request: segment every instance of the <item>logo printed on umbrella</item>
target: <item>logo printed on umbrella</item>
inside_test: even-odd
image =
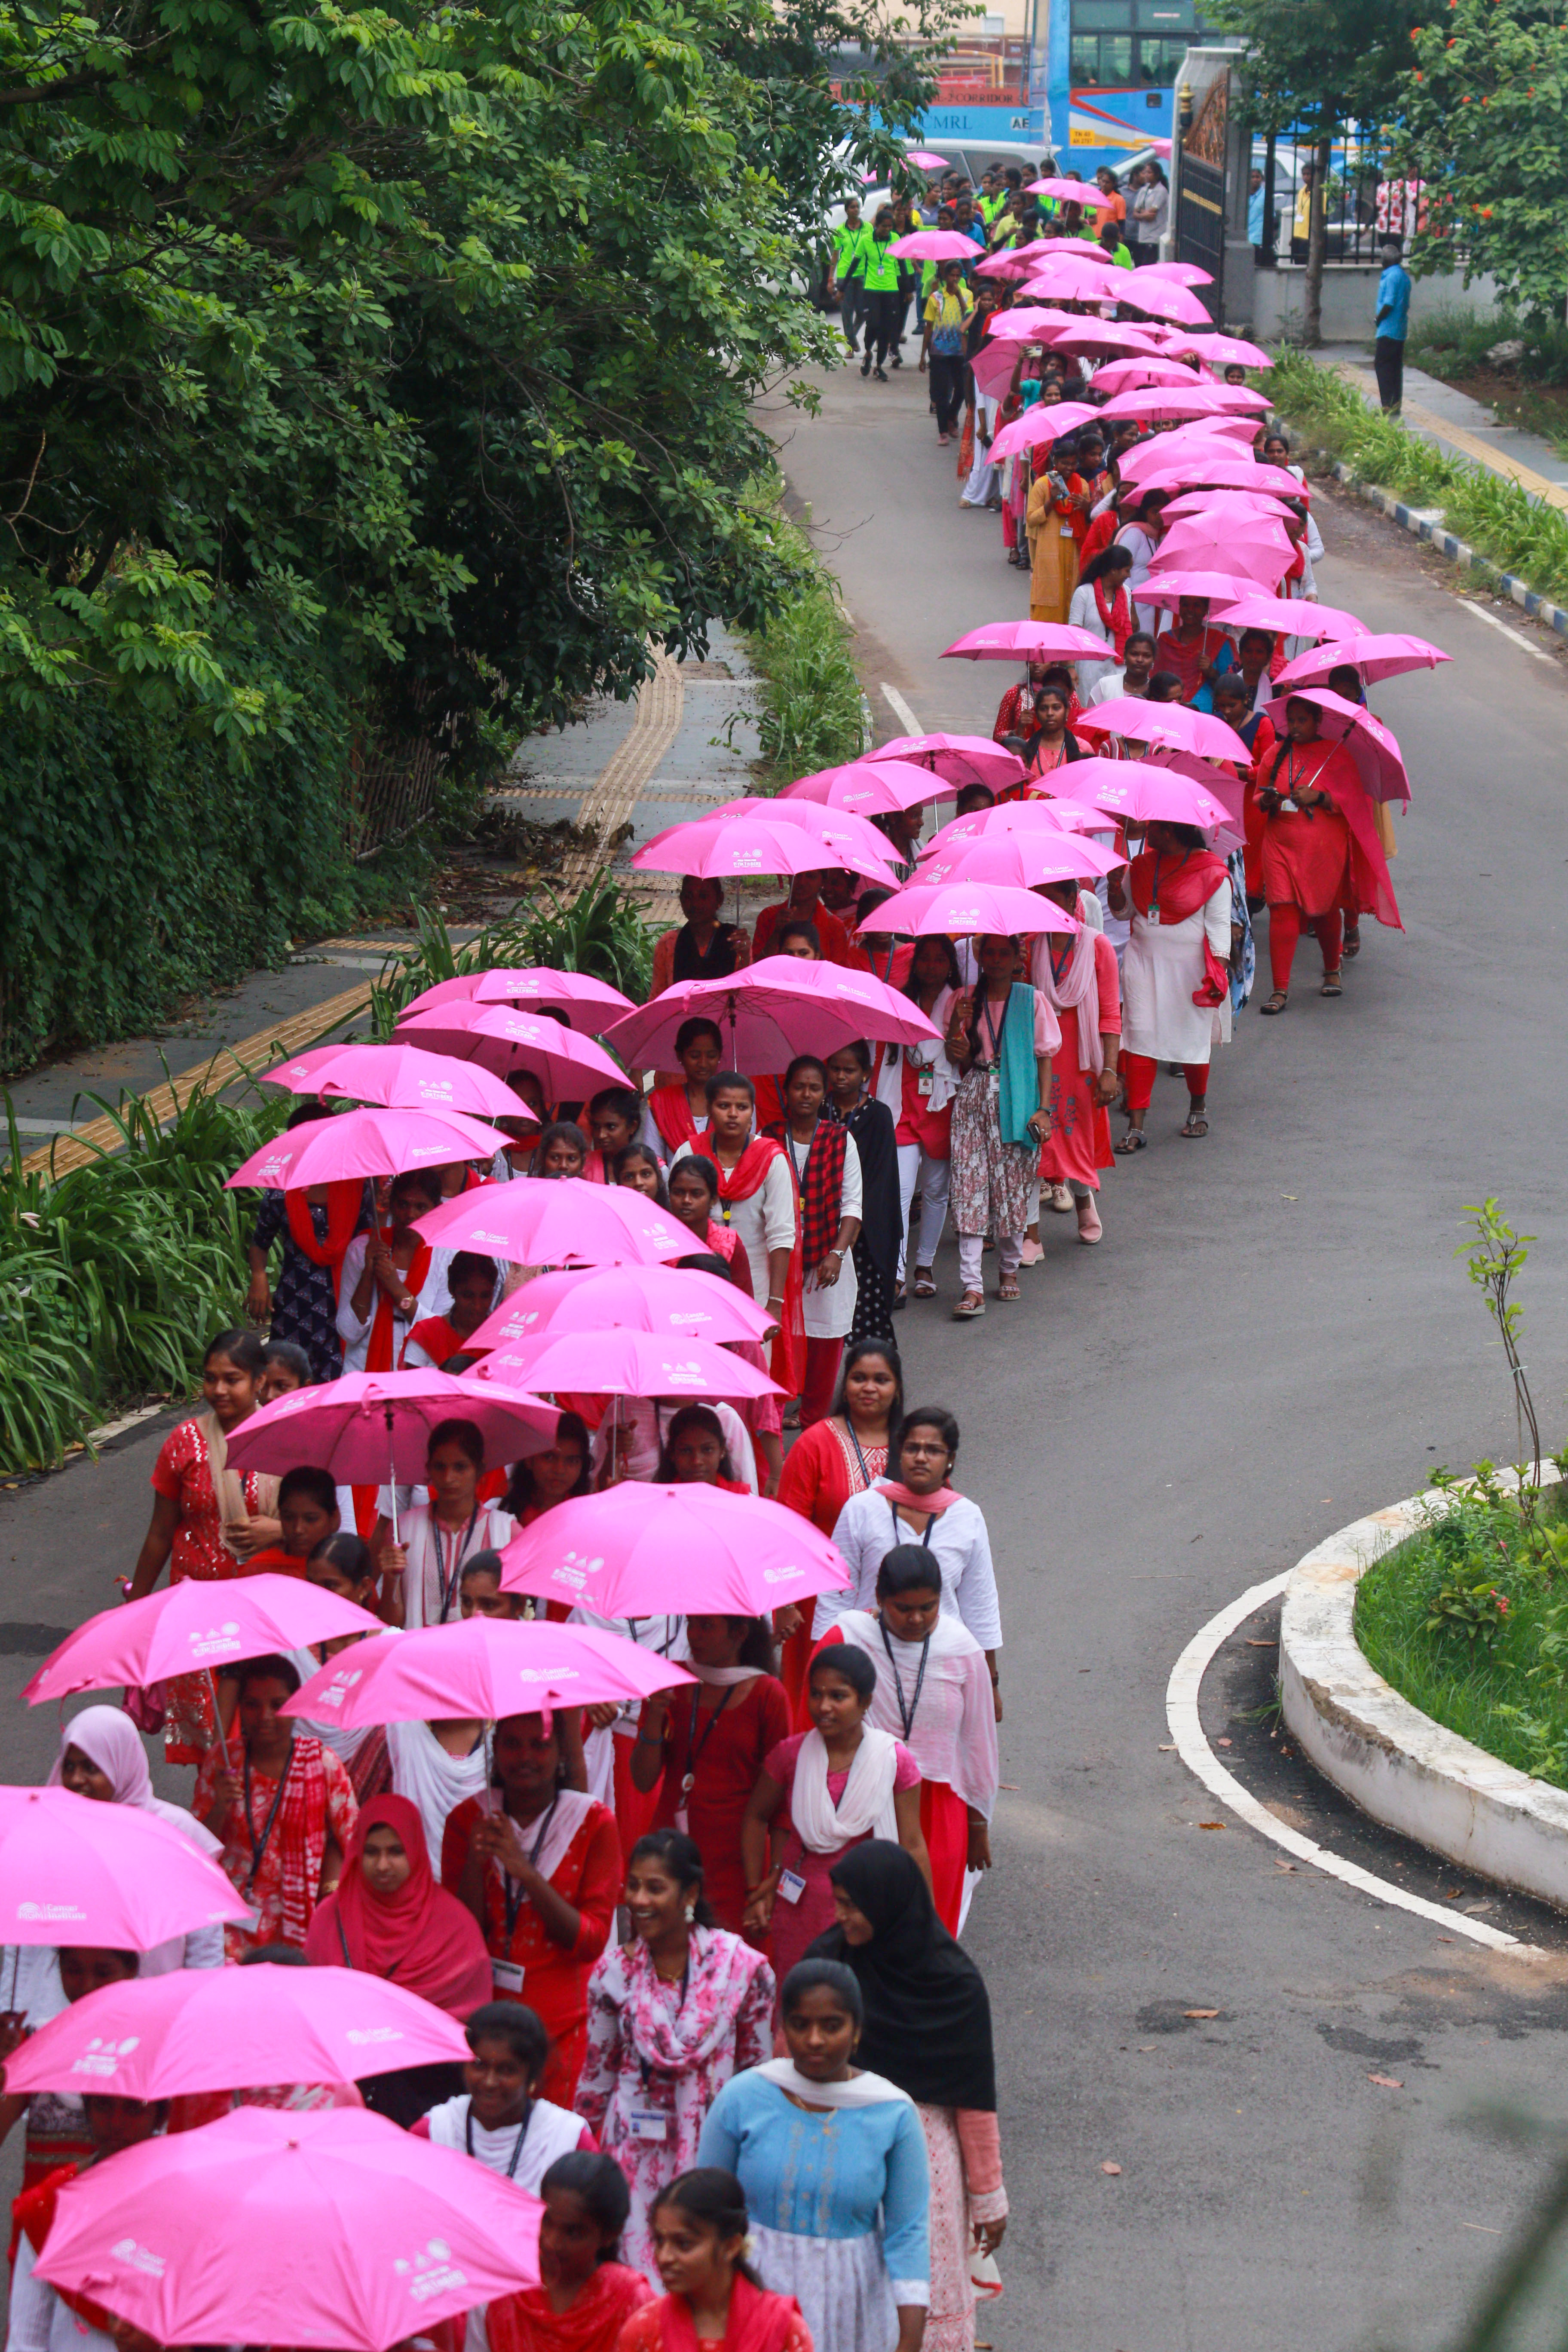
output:
[[[666,1362],[661,1367],[663,1376],[674,1384],[702,1385],[706,1378],[700,1365],[693,1362]]]
[[[552,1571],[552,1579],[580,1588],[588,1579],[602,1570],[605,1563],[603,1556],[589,1559],[570,1550],[557,1568]]]
[[[466,2275],[452,2262],[450,2247],[442,2239],[430,2240],[426,2249],[416,2252],[412,2259],[395,2258],[393,2268],[396,2275],[409,2278],[411,2300],[423,2302],[437,2294],[462,2287],[467,2284]]]
[[[798,1567],[792,1565],[783,1569],[764,1568],[763,1571],[763,1580],[771,1584],[797,1580],[805,1571]]]
[[[76,2074],[87,2074],[100,2078],[111,2077],[118,2073],[120,2057],[128,2055],[139,2047],[141,2037],[133,2034],[119,2042],[93,2037],[85,2050],[73,2063],[71,2072]]]
[[[566,1668],[550,1670],[524,1668],[519,1670],[519,1681],[526,1685],[558,1684],[581,1678],[577,1669]]]
[[[363,2046],[403,2041],[407,2038],[401,2029],[388,2024],[371,2028],[352,2027],[347,2030],[346,2038],[351,2046]]]
[[[117,2242],[110,2250],[112,2256],[130,2267],[161,2279],[165,2273],[166,2259],[142,2247],[132,2238],[126,2238]]]
[[[33,1923],[40,1922],[85,1923],[87,1914],[77,1906],[66,1904],[45,1904],[25,1901],[17,1905],[15,1915],[18,1921]]]
[[[192,1658],[200,1658],[214,1655],[237,1655],[240,1648],[240,1629],[237,1621],[226,1621],[220,1626],[207,1629],[204,1633],[193,1629],[187,1636]]]

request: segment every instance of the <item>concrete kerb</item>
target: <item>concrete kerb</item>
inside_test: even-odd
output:
[[[1330,472],[1342,484],[1416,537],[1425,540],[1458,565],[1476,571],[1530,615],[1550,626],[1557,634],[1568,639],[1568,611],[1539,594],[1516,576],[1509,573],[1446,529],[1439,513],[1410,507],[1389,491],[1359,477],[1350,466],[1321,448],[1313,453],[1321,469]]]
[[[1449,1859],[1509,1886],[1568,1908],[1568,1793],[1529,1777],[1435,1723],[1398,1694],[1371,1665],[1355,1639],[1353,1618],[1359,1580],[1376,1560],[1449,1505],[1446,1497],[1433,1494],[1407,1499],[1343,1528],[1306,1555],[1289,1576],[1283,1605],[1279,1654],[1284,1720],[1312,1763],[1371,1817]],[[1557,1483],[1557,1472],[1543,1467],[1542,1484]]]

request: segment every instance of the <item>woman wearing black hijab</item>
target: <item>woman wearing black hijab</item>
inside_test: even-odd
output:
[[[873,1055],[866,1041],[856,1041],[826,1057],[830,1112],[854,1139],[859,1160],[862,1187],[861,1227],[852,1251],[858,1289],[850,1338],[892,1339],[891,1316],[898,1299],[898,1265],[903,1230],[895,1126],[891,1111],[869,1091]]]
[[[942,1925],[920,1865],[897,1844],[875,1839],[847,1850],[831,1867],[837,1922],[811,1946],[809,1954],[848,1965],[859,1984],[866,2011],[856,2062],[894,2082],[915,2102],[923,2128],[931,2170],[931,2304],[923,2352],[974,2352],[974,2295],[970,2266],[976,2249],[989,2256],[1004,2237],[1008,2207],[1001,2169],[991,2017],[987,1991],[976,1965]]]

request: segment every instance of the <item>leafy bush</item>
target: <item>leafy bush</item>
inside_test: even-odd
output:
[[[423,905],[415,908],[419,943],[414,950],[389,959],[372,992],[371,1017],[376,1038],[389,1038],[403,1007],[427,988],[460,974],[496,967],[539,965],[584,972],[609,982],[635,999],[645,997],[651,981],[655,930],[644,919],[637,898],[602,866],[570,902],[548,892],[543,908],[531,901],[461,947],[453,941],[444,919]]]
[[[225,1180],[239,1161],[281,1127],[289,1099],[239,1108],[199,1088],[164,1130],[139,1097],[115,1108],[98,1102],[119,1127],[122,1148],[56,1181],[20,1171],[21,1144],[7,1102],[11,1162],[0,1174],[0,1465],[11,1471],[54,1465],[120,1402],[149,1391],[184,1393],[193,1382],[211,1336],[240,1320],[247,1281],[243,1244],[250,1224],[250,1197],[224,1190]]]
[[[1412,326],[1406,347],[1406,357],[1435,374],[1458,377],[1490,367],[1488,352],[1501,341],[1520,340],[1525,346],[1516,370],[1521,382],[1551,384],[1568,383],[1568,325],[1556,317],[1524,317],[1504,310],[1480,314],[1446,306]]]

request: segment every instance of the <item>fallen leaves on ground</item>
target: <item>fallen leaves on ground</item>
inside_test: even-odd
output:
[[[1200,1822],[1197,1825],[1201,1830],[1211,1831],[1222,1830],[1225,1825],[1222,1822]]]
[[[1101,2163],[1100,2168],[1103,2174],[1110,2176],[1118,2176],[1121,2175],[1122,2168],[1119,2163],[1112,2161],[1106,2161]]]
[[[1379,2086],[1395,2089],[1404,2088],[1403,2081],[1383,2074],[1373,2073],[1366,2077],[1370,2083]]]

